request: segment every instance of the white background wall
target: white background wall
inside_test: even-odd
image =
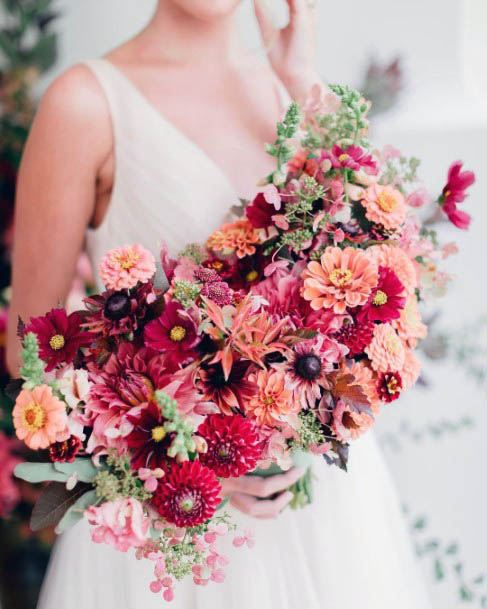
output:
[[[424,162],[423,174],[428,184],[439,189],[449,162],[462,157],[479,175],[478,184],[469,201],[475,220],[472,230],[460,236],[461,254],[451,263],[457,279],[448,299],[442,303],[444,328],[452,329],[484,312],[486,299],[485,238],[487,223],[487,199],[485,142],[487,135],[487,72],[484,67],[487,56],[487,0],[380,0],[333,2],[318,0],[320,23],[319,52],[321,71],[326,79],[354,84],[360,82],[366,62],[373,55],[383,59],[400,52],[405,61],[408,87],[400,107],[376,125],[376,137],[422,157]],[[430,391],[418,390],[399,405],[390,407],[380,423],[380,435],[397,430],[404,420],[417,429],[441,419],[457,420],[466,413],[476,420],[476,428],[437,440],[405,441],[403,450],[397,453],[385,452],[395,476],[402,497],[414,513],[425,513],[429,516],[431,532],[446,542],[456,539],[460,544],[459,559],[463,561],[466,574],[472,577],[487,569],[487,501],[485,470],[487,443],[484,438],[487,428],[486,396],[453,365],[427,365],[427,371],[434,384]],[[62,23],[62,53],[57,71],[81,59],[100,55],[137,31],[149,18],[156,0],[59,0],[64,16]],[[453,609],[460,606],[453,576],[448,575],[446,583],[431,587],[436,609]],[[259,49],[259,42],[251,12],[250,0],[243,0],[240,17],[244,35],[251,49]],[[431,564],[425,558],[422,562],[431,580]],[[450,230],[452,239],[459,235]],[[277,7],[281,0],[271,0]]]

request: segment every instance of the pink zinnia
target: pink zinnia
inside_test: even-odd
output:
[[[451,165],[448,172],[448,179],[440,198],[440,204],[451,222],[460,229],[467,229],[471,221],[471,216],[467,213],[458,209],[457,204],[463,202],[467,195],[467,189],[471,187],[475,181],[475,174],[470,171],[462,171],[463,163],[458,161]]]
[[[345,314],[347,307],[352,308],[365,304],[373,288],[377,285],[378,277],[378,271],[377,267],[364,252],[351,247],[343,249],[336,247],[328,247],[322,256],[320,262],[311,261],[303,273],[304,284],[303,295],[304,299],[310,301],[311,309],[318,310],[322,308],[331,309],[338,314]]]
[[[121,290],[134,288],[138,283],[145,283],[153,277],[156,271],[155,258],[150,252],[138,244],[112,249],[103,257],[99,266],[99,273],[102,280],[107,289]]]
[[[406,218],[407,207],[405,202],[404,197],[400,191],[388,185],[373,184],[364,191],[364,196],[361,202],[366,211],[366,218],[370,221],[381,225],[386,229],[395,229],[399,228]]]

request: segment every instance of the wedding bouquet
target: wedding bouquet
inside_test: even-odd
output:
[[[226,559],[217,549],[217,538],[234,530],[234,546],[253,546],[251,532],[236,532],[223,506],[220,479],[250,474],[262,475],[290,468],[298,455],[322,455],[327,462],[346,468],[349,444],[372,426],[379,411],[414,385],[421,367],[413,351],[427,332],[417,305],[429,292],[442,292],[449,278],[437,266],[455,247],[440,246],[434,233],[414,213],[431,198],[416,183],[417,160],[407,160],[391,147],[375,152],[366,138],[369,104],[355,91],[335,85],[327,96],[315,95],[302,111],[293,103],[277,129],[277,140],[267,151],[276,158],[276,167],[254,199],[235,210],[237,217],[211,234],[205,244],[190,244],[173,260],[163,248],[159,262],[139,244],[108,251],[98,269],[106,291],[86,299],[86,309],[69,315],[61,307],[18,328],[23,344],[22,386],[13,413],[17,436],[39,454],[39,462],[18,465],[16,475],[32,482],[50,482],[34,511],[33,527],[55,524],[59,533],[85,516],[91,526],[93,541],[111,544],[122,552],[135,547],[137,556],[155,562],[152,590],[171,600],[175,581],[190,575],[196,584],[223,581]],[[475,177],[455,163],[438,202],[453,223],[465,229],[470,218],[457,208]],[[296,507],[310,501],[310,472],[294,487]]]

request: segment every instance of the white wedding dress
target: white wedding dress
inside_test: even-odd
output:
[[[194,586],[190,580],[178,585],[172,607],[178,609],[428,609],[430,605],[417,569],[393,485],[373,436],[370,432],[352,447],[349,474],[328,466],[318,458],[315,465],[315,499],[312,505],[300,511],[285,510],[277,520],[260,522],[235,512],[235,519],[242,528],[254,530],[256,544],[253,549],[234,549],[229,540],[225,548],[231,560],[224,584],[212,583],[207,587]],[[237,194],[219,167],[197,146],[166,120],[159,113],[121,72],[104,59],[87,63],[97,77],[106,95],[112,116],[115,143],[116,173],[112,201],[102,225],[87,235],[88,251],[95,265],[108,249],[137,241],[157,253],[162,239],[175,254],[188,242],[202,242],[223,220],[230,206],[238,200]],[[156,609],[166,604],[160,594],[153,594],[148,587],[152,577],[152,563],[91,542],[87,524],[83,522],[61,536],[56,544],[39,603],[38,609]]]

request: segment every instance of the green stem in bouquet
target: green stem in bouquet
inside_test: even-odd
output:
[[[293,102],[288,109],[283,121],[277,124],[277,138],[274,144],[269,144],[266,149],[269,154],[277,159],[277,171],[268,178],[270,182],[274,182],[274,176],[280,174],[283,166],[293,155],[293,149],[287,142],[296,135],[301,119],[301,112],[298,104]]]
[[[25,381],[23,386],[27,389],[31,389],[44,383],[44,374],[45,366],[44,362],[40,359],[38,341],[36,335],[30,331],[24,337],[22,343],[22,353],[21,351],[23,365],[20,370],[21,378]]]

